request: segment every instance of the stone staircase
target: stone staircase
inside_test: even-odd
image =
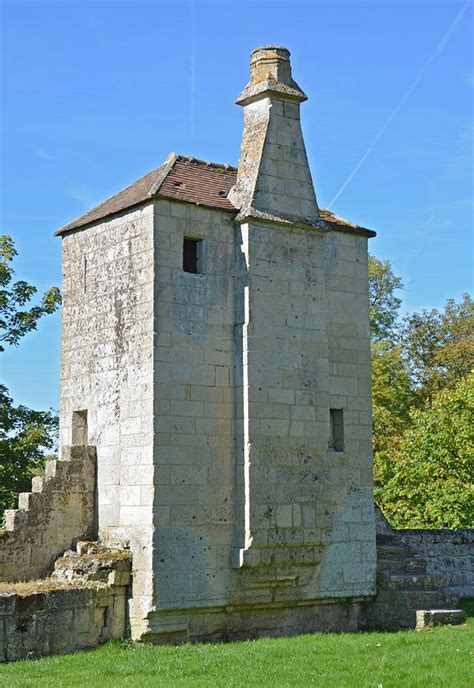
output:
[[[94,537],[95,468],[96,456],[94,447],[78,445],[63,447],[60,460],[47,461],[44,475],[32,478],[32,491],[19,494],[18,508],[5,511],[5,530],[0,531],[0,580],[13,581],[39,578],[49,573],[57,556],[69,548],[75,540]]]
[[[365,606],[363,622],[360,626],[365,629],[396,630],[416,627],[416,611],[421,610],[447,609],[452,607],[452,601],[447,600],[444,592],[445,582],[443,576],[426,573],[427,564],[425,559],[417,553],[400,532],[377,533],[377,597]]]

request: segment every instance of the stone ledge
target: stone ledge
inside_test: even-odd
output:
[[[466,613],[460,609],[450,609],[446,610],[438,609],[433,610],[417,610],[416,615],[416,630],[420,630],[440,625],[461,625],[465,623],[466,619]]]

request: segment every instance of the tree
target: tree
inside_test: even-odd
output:
[[[441,528],[472,527],[474,520],[474,434],[474,375],[461,379],[452,387],[447,386],[433,395],[431,402],[420,409],[412,409],[410,413],[410,425],[400,438],[393,443],[391,449],[380,452],[377,457],[376,499],[391,523],[396,527]]]
[[[390,445],[394,436],[399,436],[410,423],[409,412],[413,402],[413,396],[410,384],[410,379],[403,358],[401,348],[397,345],[381,341],[372,344],[372,396],[373,418],[373,439],[375,456],[380,451]]]
[[[44,412],[31,410],[22,405],[15,407],[6,387],[0,384],[0,510],[14,506],[18,492],[25,490],[29,485],[32,476],[43,463],[45,450],[50,450],[55,446],[58,426],[58,417],[52,410]],[[29,305],[37,292],[37,288],[24,281],[13,282],[14,270],[11,263],[17,254],[11,236],[0,236],[0,352],[4,351],[4,345],[18,345],[22,337],[29,332],[36,329],[38,321],[45,315],[53,313],[60,305],[60,295],[57,287],[53,287],[44,293],[39,304]]]
[[[414,389],[420,404],[446,385],[452,385],[467,375],[474,368],[474,340],[473,335],[474,313],[474,304],[470,296],[464,293],[462,301],[458,304],[452,299],[448,300],[444,310],[423,310],[404,319],[401,335],[401,342]]]
[[[38,320],[45,315],[53,313],[60,303],[60,295],[58,287],[53,287],[47,290],[43,295],[40,303],[25,309],[25,307],[37,292],[37,288],[24,281],[18,281],[12,284],[14,272],[11,264],[17,253],[12,238],[3,234],[0,238],[0,351],[4,351],[3,343],[11,345],[17,345],[22,337],[32,330],[36,329]]]
[[[55,448],[58,426],[58,416],[50,410],[45,412],[32,410],[22,405],[15,407],[7,389],[0,384],[0,511],[14,506],[18,493],[29,489],[32,475],[40,471],[43,465],[46,451],[51,450]]]
[[[472,300],[465,294],[460,304],[450,299],[442,310],[424,310],[400,320],[398,315],[401,302],[396,293],[402,286],[400,278],[396,277],[389,262],[369,258],[369,278],[372,345],[372,379],[375,499],[396,527],[448,527],[473,526],[473,448],[470,430],[472,415],[469,405],[472,400],[473,336],[474,309]]]
[[[396,291],[403,288],[401,278],[394,275],[390,262],[386,260],[382,262],[370,255],[368,268],[369,280],[370,329],[373,342],[388,341],[395,341],[395,328],[401,303],[401,299],[396,295]]]

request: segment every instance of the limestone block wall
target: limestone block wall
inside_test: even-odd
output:
[[[123,589],[112,594],[107,589],[86,588],[33,593],[25,595],[14,593],[0,593],[0,661],[9,661],[55,654],[69,653],[92,647],[111,639],[124,637],[125,627],[125,595]],[[122,622],[111,627],[109,619],[117,619],[120,614]]]
[[[446,600],[457,604],[459,599],[474,597],[474,528],[453,530],[443,529],[406,529],[400,530],[394,529],[376,505],[376,518],[377,536],[387,536],[397,542],[400,547],[408,547],[412,551],[416,552],[416,557],[424,560],[426,574],[442,578],[441,587]]]
[[[423,557],[426,563],[426,573],[433,575],[440,575],[444,578],[443,591],[446,598],[454,601],[467,597],[474,597],[474,529],[467,529],[451,530],[419,529],[398,531],[407,542],[409,546],[414,548],[419,556]]]
[[[96,454],[94,447],[78,446],[62,447],[61,459],[47,462],[45,475],[33,478],[32,492],[21,493],[19,497],[19,509],[6,510],[6,529],[0,532],[0,580],[15,581],[41,577],[50,573],[56,558],[72,545],[75,540],[94,537],[95,519],[95,488]]]
[[[63,300],[60,438],[66,444],[74,433],[74,414],[79,412],[86,421],[88,441],[97,447],[98,528],[100,538],[106,542],[129,542],[134,554],[137,571],[131,613],[140,622],[145,616],[151,597],[152,564],[153,482],[153,332],[154,323],[153,296],[154,267],[153,262],[153,207],[149,204],[67,234],[63,237]]]
[[[362,292],[357,300],[358,284],[351,261],[366,250],[366,244],[353,245],[353,253],[338,270],[340,279],[332,282],[333,292],[327,290],[327,281],[335,267],[328,260],[327,242],[332,234],[260,225],[242,225],[242,243],[248,267],[248,301],[243,340],[244,433],[244,484],[248,478],[248,511],[242,565],[257,569],[250,577],[243,572],[243,599],[273,599],[275,581],[282,580],[277,599],[308,599],[363,596],[373,593],[375,580],[375,528],[371,497],[370,388],[357,386],[358,368],[353,371],[354,379],[343,369],[335,370],[330,354],[343,343],[333,335],[334,324],[345,318],[349,325],[357,352],[367,349],[366,358],[369,354],[367,305]],[[349,398],[358,411],[345,419],[345,452],[328,451],[330,432],[330,408],[347,406]],[[342,314],[337,307],[349,294],[351,288],[351,296]],[[359,426],[359,407],[367,412],[363,427]],[[342,291],[342,299],[335,305],[335,299]]]
[[[368,364],[368,315],[361,284],[365,260],[357,277],[350,260],[357,261],[367,245],[352,243],[328,264],[325,232],[258,224],[234,226],[228,214],[164,200],[155,202],[156,327],[155,338],[155,474],[154,601],[157,609],[149,614],[150,626],[145,637],[154,641],[192,637],[222,637],[222,633],[264,632],[273,615],[259,610],[287,607],[288,618],[280,627],[290,633],[319,627],[317,600],[364,597],[374,592],[375,564],[375,527],[371,497],[370,386],[357,384],[358,369],[330,368],[330,351],[342,346],[339,304],[347,298],[351,335],[358,367]],[[330,403],[342,402],[347,412],[346,450],[342,453],[329,451]],[[185,273],[182,264],[183,239],[187,236],[202,239],[202,274]],[[344,628],[340,607],[329,605],[335,627]],[[328,271],[335,296],[329,295],[325,285]],[[313,616],[301,609],[313,605]],[[356,605],[349,605],[354,618]]]
[[[373,502],[371,399],[371,369],[370,352],[367,239],[350,233],[330,232],[325,237],[324,279],[326,283],[329,381],[329,408],[343,410],[343,451],[330,453],[333,467],[330,480],[338,507],[332,530],[332,542],[325,551],[330,562],[329,575],[332,579],[341,579],[353,585],[355,590],[374,592],[376,567],[375,521]]]
[[[32,581],[25,584],[0,585],[0,662],[47,655],[73,652],[92,647],[107,640],[124,638],[127,632],[127,616],[126,603],[131,564],[129,553],[109,550],[91,543],[80,543],[89,546],[83,554],[70,551],[57,561],[52,577],[42,581]]]
[[[158,199],[155,204],[155,369],[154,374],[155,414],[155,512],[154,561],[155,577],[154,598],[156,607],[164,610],[227,603],[231,586],[230,553],[234,537],[234,397],[233,388],[234,336],[234,227],[229,213]],[[202,239],[201,275],[183,271],[183,237]]]

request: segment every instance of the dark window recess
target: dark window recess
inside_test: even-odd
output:
[[[72,420],[72,424],[71,445],[81,445],[83,446],[88,444],[88,414],[87,410],[79,410],[73,411]]]
[[[198,273],[202,272],[202,240],[185,237],[183,243],[183,270],[190,273]]]
[[[344,449],[344,432],[343,409],[330,409],[330,433],[329,448],[335,451],[342,452]]]

